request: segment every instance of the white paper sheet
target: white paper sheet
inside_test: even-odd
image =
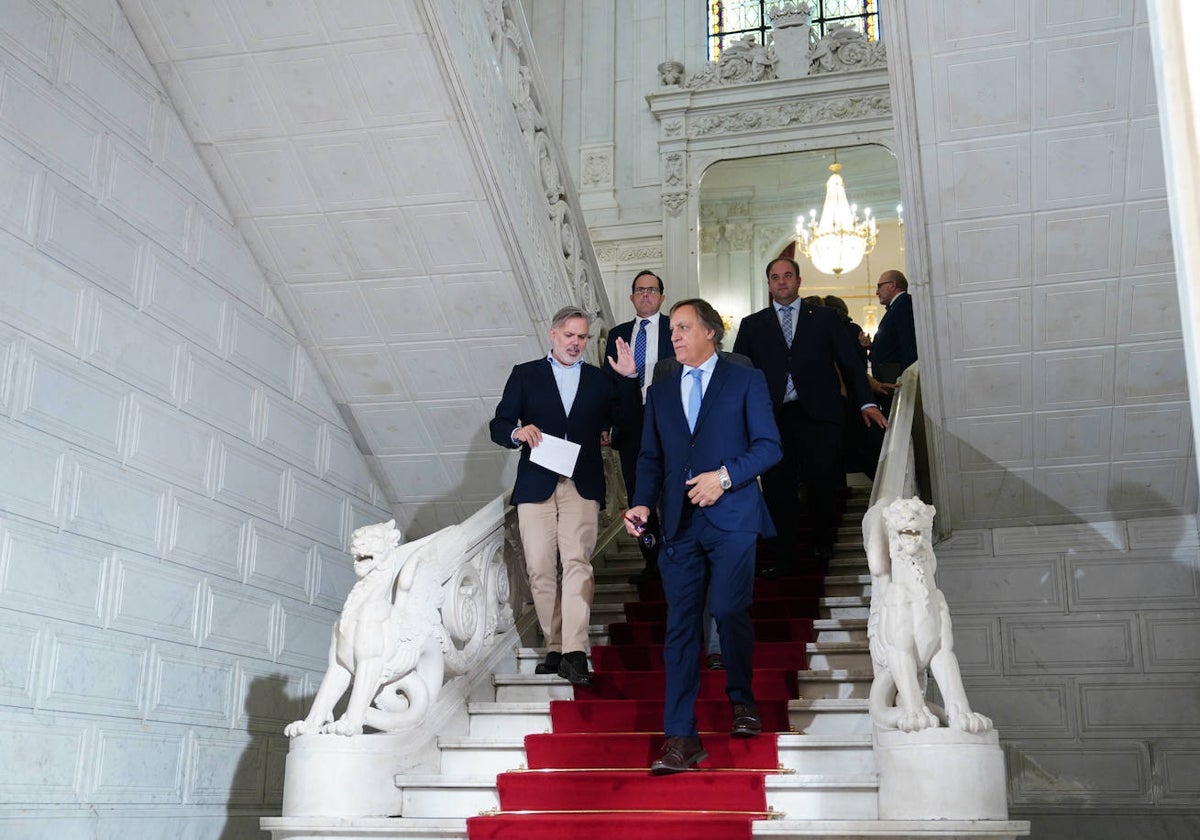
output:
[[[548,435],[543,432],[539,445],[531,449],[530,460],[535,463],[557,473],[569,477],[573,474],[578,454],[580,450],[580,444],[556,437]]]

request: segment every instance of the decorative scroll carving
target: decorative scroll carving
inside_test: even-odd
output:
[[[779,106],[704,115],[689,121],[690,137],[708,137],[783,127],[795,124],[810,124],[880,116],[889,114],[891,110],[890,96],[886,94],[872,94],[825,100],[817,102],[789,103]]]
[[[755,227],[749,222],[732,222],[725,225],[725,233],[730,249],[734,251],[746,251],[750,249]]]
[[[600,275],[586,239],[580,237],[578,202],[569,168],[550,132],[551,121],[543,101],[544,94],[537,79],[536,65],[518,0],[485,0],[480,4],[426,2],[428,7],[458,30],[449,41],[451,48],[465,52],[465,62],[480,80],[501,78],[503,85],[487,83],[470,90],[480,111],[480,124],[497,127],[487,146],[494,152],[502,193],[511,207],[520,210],[521,221],[530,231],[521,237],[530,255],[526,286],[542,313],[548,315],[568,300],[595,312],[607,315],[607,296],[593,288]],[[595,157],[584,169],[590,187],[611,188],[612,166],[610,157],[606,174],[602,157]],[[528,187],[529,180],[522,175],[532,167],[544,196],[542,202]],[[505,108],[512,106],[521,135],[506,128]]]
[[[831,24],[826,35],[815,43],[810,53],[810,74],[869,69],[886,65],[886,47],[881,41],[869,41],[863,32],[840,24]]]
[[[673,152],[665,155],[663,184],[668,187],[677,187],[682,186],[685,180],[684,169],[684,155],[679,152]]]
[[[775,68],[777,60],[772,47],[760,45],[754,35],[746,35],[725,47],[716,62],[708,62],[703,69],[687,77],[682,86],[691,89],[700,89],[777,79]]]
[[[873,581],[868,633],[875,674],[870,693],[869,709],[873,721],[879,728],[911,732],[945,725],[964,732],[979,733],[992,729],[992,720],[970,709],[953,646],[953,637],[949,608],[935,581],[936,564],[931,538],[934,508],[915,498],[876,502],[863,518],[863,535]],[[928,671],[932,672],[946,703],[945,710],[924,699]]]
[[[586,189],[604,189],[613,187],[613,153],[610,147],[598,149],[586,149],[581,151],[581,188]]]
[[[640,246],[624,247],[619,250],[619,258],[621,262],[646,262],[661,261],[664,255],[662,245],[651,245],[647,246]]]
[[[760,261],[776,255],[776,247],[779,242],[794,231],[794,226],[789,224],[780,224],[778,225],[760,225],[756,231],[756,251]]]
[[[665,137],[679,137],[683,130],[683,122],[680,120],[669,120],[663,123],[663,130]]]
[[[619,251],[617,245],[600,245],[594,246],[597,260],[601,263],[615,263],[618,259]]]
[[[684,64],[678,61],[668,60],[659,64],[657,68],[659,73],[660,80],[660,84],[664,86],[676,86],[680,84],[684,76],[685,70]]]
[[[687,204],[687,193],[674,193],[663,196],[663,203],[670,215],[677,216],[682,208]]]

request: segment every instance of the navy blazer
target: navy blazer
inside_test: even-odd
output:
[[[642,433],[642,411],[629,413],[615,431],[612,443],[613,448],[619,451],[639,447]],[[615,325],[608,334],[605,351],[605,371],[615,377],[619,377],[607,363],[607,359],[616,357],[616,338],[623,338],[633,350],[635,329],[640,318]],[[660,312],[658,316],[658,361],[668,358],[674,359],[674,352],[670,334],[670,318]]]
[[[799,305],[794,326],[792,347],[785,343],[778,315],[773,304],[742,319],[733,350],[750,358],[755,367],[764,373],[772,401],[777,408],[783,404],[787,373],[791,372],[799,403],[811,419],[843,425],[845,416],[841,393],[842,381],[855,407],[875,402],[861,360],[858,348],[835,311],[797,301]]]
[[[607,430],[622,414],[622,394],[628,402],[636,401],[640,410],[635,379],[630,378],[625,386],[586,362],[581,365],[579,386],[569,416],[565,412],[549,359],[544,358],[514,366],[490,424],[490,436],[496,444],[515,449],[511,436],[518,425],[535,424],[544,433],[569,440],[581,445],[572,478],[581,497],[605,504],[605,480],[600,441],[601,432]],[[545,501],[553,494],[559,478],[558,474],[530,461],[530,447],[520,443],[521,454],[510,504]]]
[[[891,383],[896,381],[901,373],[918,359],[916,342],[912,298],[904,292],[893,299],[880,322],[870,350],[872,375],[880,381]]]
[[[762,372],[721,358],[713,369],[712,379],[705,391],[694,433],[689,431],[681,397],[682,366],[671,375],[654,381],[647,393],[644,428],[638,462],[634,505],[653,507],[661,501],[662,537],[669,540],[677,534],[687,491],[686,477],[725,467],[733,485],[711,506],[700,510],[713,525],[725,531],[749,531],[772,537],[775,531],[759,489],[757,477],[782,458],[782,446]]]

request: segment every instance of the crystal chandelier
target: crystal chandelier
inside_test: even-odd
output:
[[[809,259],[820,272],[837,275],[857,267],[865,255],[874,248],[877,237],[877,226],[869,208],[865,209],[862,219],[858,217],[857,206],[849,204],[835,151],[834,163],[829,166],[831,174],[826,183],[826,196],[821,216],[818,223],[815,209],[811,210],[807,226],[803,214],[796,219],[796,246],[798,251]]]

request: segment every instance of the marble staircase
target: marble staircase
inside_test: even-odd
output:
[[[839,540],[814,624],[815,638],[808,645],[808,668],[798,674],[801,697],[788,703],[791,732],[778,735],[780,774],[767,777],[767,804],[779,817],[754,823],[754,837],[791,838],[917,838],[1003,840],[1020,836],[1022,823],[989,821],[890,821],[878,819],[878,780],[867,701],[872,676],[866,629],[871,584],[860,534],[847,524]],[[398,775],[394,780],[403,802],[403,816],[384,819],[277,818],[262,821],[275,840],[402,838],[406,840],[466,840],[465,818],[499,807],[495,775],[525,766],[524,735],[551,731],[549,701],[573,698],[572,686],[556,676],[533,674],[540,652],[530,648],[515,648],[513,669],[492,675],[492,696],[468,703],[469,728],[465,734],[439,738],[440,766],[438,773]],[[625,579],[640,568],[641,558],[633,544],[619,538],[598,558],[591,643],[607,643],[609,622],[623,620],[622,603],[636,597],[636,589]],[[866,496],[853,498],[846,523],[860,519]]]

